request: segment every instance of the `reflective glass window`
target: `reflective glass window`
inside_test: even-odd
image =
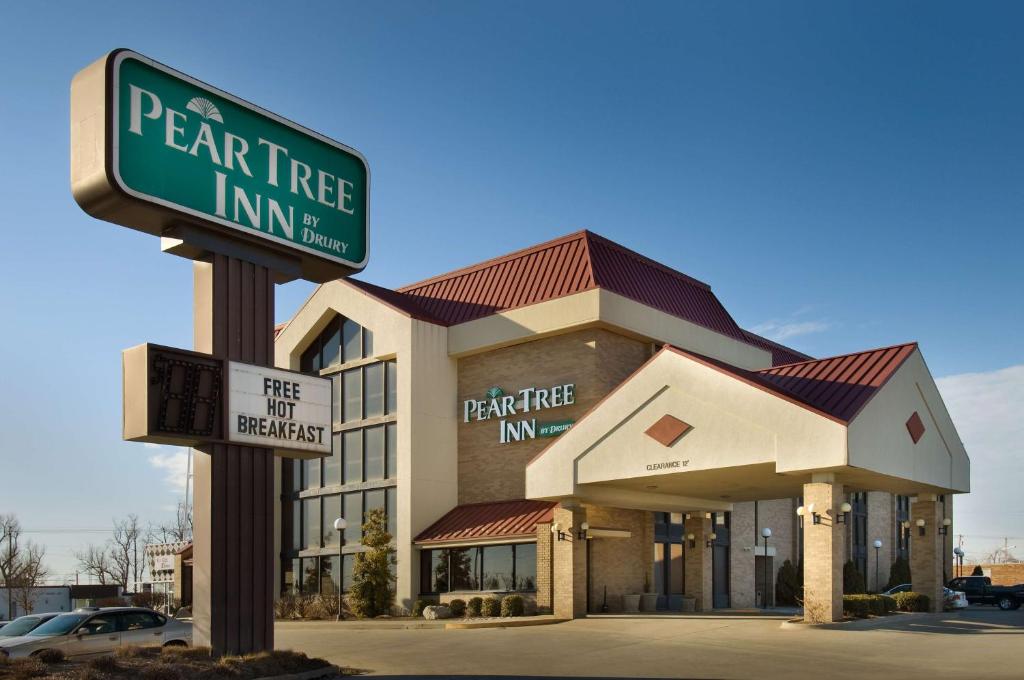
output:
[[[346,319],[343,324],[342,331],[343,361],[348,362],[362,358],[362,342],[359,325],[350,320]]]
[[[354,430],[343,433],[344,484],[349,484],[363,481],[363,461],[362,430]]]
[[[531,591],[536,590],[537,566],[536,543],[515,544],[515,590],[524,591]]]
[[[337,595],[338,580],[339,574],[339,556],[322,556],[320,560],[321,571],[320,576],[320,593],[323,595]]]
[[[368,358],[373,357],[373,334],[371,330],[366,327],[362,328],[363,340],[363,357]]]
[[[386,490],[387,498],[387,520],[388,532],[392,538],[396,538],[397,510],[397,488],[390,488]]]
[[[515,583],[513,579],[514,562],[512,545],[505,545],[501,546],[487,546],[483,548],[483,578],[482,589],[487,590],[509,591],[515,589]]]
[[[475,548],[465,548],[463,549],[449,549],[448,580],[453,591],[464,590],[480,590],[478,555],[479,550]]]
[[[397,427],[396,423],[391,423],[386,426],[386,475],[388,479],[393,479],[397,478]]]
[[[363,521],[362,498],[362,492],[345,493],[343,501],[344,505],[343,512],[347,525],[344,534],[346,544],[355,544],[360,543],[362,534],[361,527]]]
[[[319,565],[319,558],[303,558],[301,561],[301,572],[302,576],[301,587],[302,594],[317,594],[319,589],[320,580]]]
[[[342,443],[340,434],[334,434],[332,440],[332,450],[331,455],[323,459],[323,486],[342,484]]]
[[[362,420],[362,380],[361,369],[357,368],[344,371],[343,378],[344,403],[343,412],[343,421],[348,422]]]
[[[368,418],[377,417],[384,414],[384,363],[375,363],[363,367],[364,375],[364,416]]]
[[[340,362],[340,325],[338,319],[334,319],[321,336],[323,340],[321,351],[321,368],[327,368]]]
[[[323,547],[337,547],[339,544],[340,537],[334,527],[335,520],[342,516],[341,499],[340,495],[322,496],[322,505]]]
[[[306,498],[301,500],[302,506],[304,537],[304,549],[321,547],[320,538],[321,521],[320,518],[320,498]]]
[[[364,454],[364,472],[366,481],[385,480],[385,457],[384,426],[377,426],[363,429],[364,440],[363,444]]]
[[[397,363],[393,360],[386,362],[386,412],[389,414],[397,413]]]

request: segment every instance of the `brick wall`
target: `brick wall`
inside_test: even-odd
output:
[[[995,585],[1014,585],[1024,583],[1024,563],[1010,563],[1006,564],[981,564],[984,575],[989,576]],[[965,576],[970,576],[975,567],[975,564],[964,564],[961,573]]]
[[[645,577],[653,572],[653,518],[651,512],[587,505],[587,521],[592,528],[621,529],[631,531],[631,537],[627,539],[615,538],[595,538],[590,540],[590,611],[599,611],[604,600],[605,588],[607,588],[607,603],[611,612],[622,611],[622,594],[644,593]]]
[[[499,386],[508,394],[517,394],[520,389],[531,387],[549,388],[555,385],[575,384],[575,404],[543,410],[536,414],[537,423],[570,419],[576,420],[650,357],[650,345],[603,329],[593,328],[530,342],[460,359],[458,366],[459,383],[458,394],[460,413],[458,431],[459,460],[458,464],[459,504],[525,498],[525,465],[553,440],[549,438],[538,438],[521,442],[500,443],[498,418],[462,423],[462,404],[467,399],[483,399],[489,387]],[[513,415],[509,420],[534,417],[534,413]]]
[[[536,603],[539,610],[549,611],[553,608],[552,589],[552,542],[551,523],[538,523],[537,528],[537,582]]]

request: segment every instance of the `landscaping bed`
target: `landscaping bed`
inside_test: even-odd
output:
[[[36,658],[8,660],[0,657],[0,680],[21,680],[31,678],[49,678],[70,680],[247,680],[304,674],[323,669],[325,678],[356,674],[352,669],[339,669],[323,659],[315,659],[298,652],[278,650],[243,656],[227,656],[217,659],[211,657],[209,648],[185,648],[181,647],[157,648],[123,647],[115,655],[95,658],[87,661],[68,661],[58,654]]]

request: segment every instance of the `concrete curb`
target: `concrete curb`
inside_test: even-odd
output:
[[[788,620],[781,623],[780,630],[813,630],[818,629],[831,630],[868,630],[885,626],[898,622],[902,617],[904,622],[911,620],[903,617],[919,617],[936,616],[937,614],[925,612],[895,612],[885,616],[876,616],[869,618],[858,618],[828,623],[807,623],[797,620]]]
[[[532,618],[524,619],[513,619],[511,618],[507,620],[487,621],[476,622],[446,623],[444,627],[447,630],[463,629],[486,628],[511,628],[558,624],[569,621],[569,619],[559,618],[552,618],[536,619]]]
[[[334,678],[342,675],[342,669],[333,665],[298,673],[273,676],[266,676],[256,680],[317,680],[321,678]]]

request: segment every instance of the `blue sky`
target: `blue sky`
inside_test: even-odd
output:
[[[973,457],[976,494],[957,507],[968,551],[985,551],[997,536],[1024,534],[1006,479],[1024,471],[1013,452],[1022,427],[992,420],[1000,407],[1014,420],[1024,404],[1022,221],[1024,214],[1023,8],[1007,3],[878,2],[698,3],[294,3],[222,3],[141,3],[18,3],[6,6],[0,30],[0,99],[3,307],[3,490],[0,512],[16,511],[28,529],[101,528],[128,510],[158,520],[178,498],[165,476],[178,470],[176,453],[120,442],[120,350],[145,341],[188,347],[191,343],[190,263],[159,252],[157,239],[89,218],[74,204],[68,188],[68,88],[74,73],[114,47],[129,47],[360,149],[372,167],[372,261],[361,278],[395,286],[586,227],[710,283],[737,321],[819,356],[918,339],[955,415],[978,429],[961,433]],[[72,547],[103,534],[35,534],[49,545],[54,572],[73,571]],[[278,287],[278,320],[287,319],[313,287],[300,282]]]

